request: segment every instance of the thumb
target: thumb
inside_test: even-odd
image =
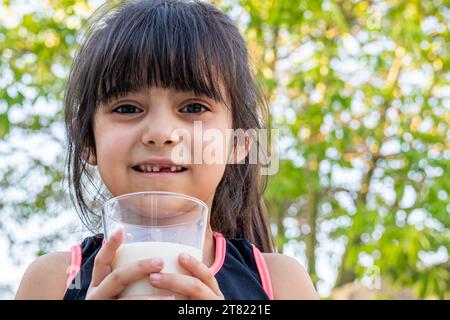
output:
[[[114,259],[117,250],[124,241],[124,232],[123,227],[121,227],[103,243],[102,247],[99,251],[95,259],[93,268],[91,286],[95,287],[99,285],[108,274],[112,272],[112,263]]]

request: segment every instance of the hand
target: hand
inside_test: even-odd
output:
[[[155,287],[172,291],[172,292],[180,294],[190,299],[197,300],[224,300],[224,296],[220,290],[216,279],[207,266],[200,261],[189,255],[185,254],[180,254],[179,259],[179,263],[185,270],[189,272],[189,275],[170,273],[163,273],[155,272],[150,275],[150,284]]]
[[[148,277],[151,272],[160,272],[163,267],[163,260],[156,258],[137,261],[116,269],[112,271],[112,263],[116,252],[124,239],[124,234],[123,229],[120,229],[115,233],[103,244],[96,257],[94,263],[91,282],[86,295],[86,300],[109,299],[117,299],[117,296],[130,284],[140,279]],[[127,297],[123,299],[137,299],[141,300],[146,299],[163,299],[166,297],[152,296],[136,296],[134,297]]]

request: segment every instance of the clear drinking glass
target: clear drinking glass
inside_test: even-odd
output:
[[[158,257],[163,259],[164,265],[162,272],[188,274],[178,263],[178,257],[180,253],[188,253],[202,262],[208,212],[208,208],[205,203],[193,197],[173,192],[151,191],[126,194],[108,200],[104,205],[102,211],[102,219],[104,235],[106,239],[119,228],[124,228],[125,240],[117,251],[112,265],[113,269],[138,260]],[[119,297],[146,295],[171,295],[175,293],[150,286],[148,276],[128,286]],[[175,294],[175,299],[185,299],[182,295]]]

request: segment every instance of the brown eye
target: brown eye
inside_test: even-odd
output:
[[[123,104],[113,110],[113,112],[123,114],[134,113],[138,113],[142,112],[142,110],[135,106],[130,104]]]
[[[185,106],[181,109],[180,108],[180,112],[185,113],[195,113],[193,114],[203,113],[210,110],[203,105],[198,103],[192,103]]]

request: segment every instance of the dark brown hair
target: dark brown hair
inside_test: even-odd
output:
[[[225,104],[231,109],[234,129],[267,128],[267,106],[252,74],[245,42],[230,18],[213,5],[197,1],[161,0],[139,1],[127,1],[101,7],[88,22],[84,40],[75,58],[69,78],[64,101],[68,145],[67,168],[72,200],[84,224],[90,229],[98,228],[100,219],[95,207],[111,196],[86,161],[87,156],[96,154],[93,130],[93,121],[96,108],[102,103],[140,89],[153,86],[192,91],[196,94],[207,96]],[[233,238],[244,238],[252,242],[262,251],[271,252],[273,247],[268,215],[262,196],[266,186],[266,177],[259,174],[260,164],[250,164],[246,160],[244,164],[227,165],[222,179],[217,188],[211,210],[211,228]],[[226,98],[217,85],[222,83],[226,93]]]

